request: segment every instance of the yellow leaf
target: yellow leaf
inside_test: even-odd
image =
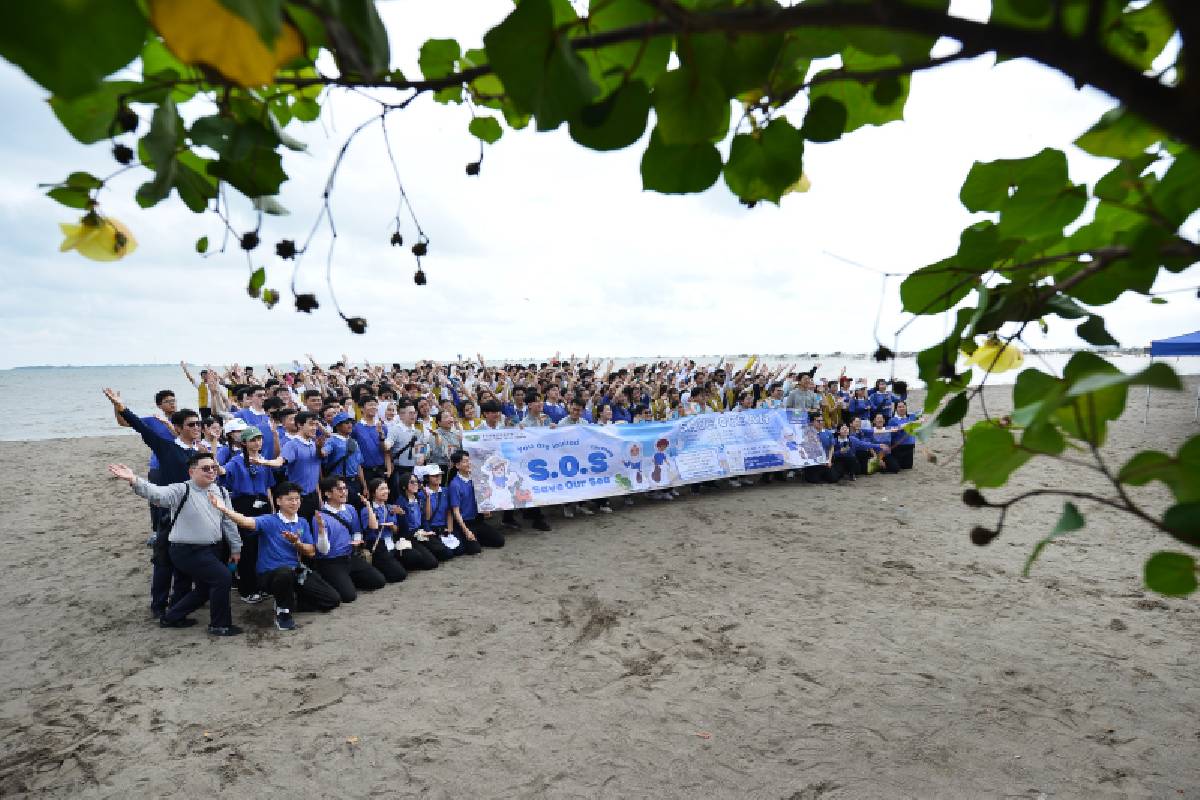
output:
[[[137,249],[137,243],[129,229],[122,223],[112,218],[102,217],[93,212],[84,216],[78,224],[60,223],[60,228],[65,237],[60,246],[60,251],[65,252],[74,249],[87,258],[97,261],[117,261]]]
[[[784,190],[783,195],[786,195],[795,192],[803,193],[809,191],[811,188],[811,182],[806,174],[802,173],[799,179],[793,184]]]
[[[1024,359],[1022,352],[1013,343],[1005,344],[995,337],[990,337],[984,344],[977,348],[975,352],[966,359],[967,364],[976,366],[994,373],[1006,372],[1021,367]]]
[[[268,48],[252,25],[242,17],[228,10],[217,0],[150,0],[151,21],[171,52],[183,62],[191,65],[206,64],[228,79],[244,87],[272,85],[276,70],[304,53],[304,44],[296,28],[285,21],[272,50]]]

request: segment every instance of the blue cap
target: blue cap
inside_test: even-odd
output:
[[[354,419],[352,415],[344,411],[339,413],[331,420],[331,427],[336,429],[337,426],[345,422],[354,422]]]

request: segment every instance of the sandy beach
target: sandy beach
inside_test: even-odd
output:
[[[1062,502],[1052,498],[1018,507],[1002,537],[985,549],[969,544],[970,526],[994,524],[994,513],[961,504],[956,432],[943,432],[914,471],[835,487],[791,484],[729,489],[669,503],[646,500],[610,516],[567,521],[553,513],[553,533],[513,533],[506,548],[419,574],[326,615],[299,614],[300,630],[286,636],[270,627],[270,604],[233,609],[247,636],[213,641],[202,628],[162,631],[149,619],[146,504],[103,471],[110,460],[144,468],[145,448],[132,437],[109,437],[0,444],[0,476],[4,484],[0,643],[0,797],[106,797],[753,798],[1200,798],[1200,599],[1163,599],[1141,589],[1141,561],[1172,543],[1140,522],[1081,504],[1088,527],[1049,548],[1028,580],[1019,576],[1030,547],[1053,527]],[[1104,452],[1117,465],[1146,444],[1172,451],[1199,428],[1192,421],[1196,377],[1182,393],[1155,392],[1149,434],[1142,429],[1144,394],[1135,391]],[[1046,460],[1025,468],[998,499],[1044,483],[1104,491],[1095,472]],[[1170,495],[1156,484],[1134,493],[1151,510],[1165,509]],[[986,395],[992,413],[1004,410],[1006,387]]]

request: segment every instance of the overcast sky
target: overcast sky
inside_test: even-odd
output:
[[[38,187],[79,168],[104,176],[114,169],[107,143],[81,147],[57,125],[42,90],[5,62],[0,67],[0,155],[7,176],[0,187],[0,335],[5,343],[0,365],[283,361],[310,351],[326,361],[344,352],[373,360],[441,359],[479,351],[490,357],[583,353],[623,356],[698,353],[871,351],[882,278],[844,263],[829,253],[887,272],[905,273],[953,253],[969,216],[956,197],[972,161],[1029,156],[1048,146],[1067,150],[1073,180],[1092,182],[1112,166],[1070,146],[1112,102],[1092,90],[1076,91],[1063,76],[1019,60],[995,66],[989,55],[915,76],[903,122],[857,131],[840,142],[806,147],[805,168],[813,190],[749,210],[739,205],[721,181],[702,195],[675,197],[642,192],[638,167],[645,141],[617,153],[593,153],[572,144],[564,129],[552,133],[509,132],[486,153],[480,178],[463,174],[477,152],[466,109],[421,99],[388,121],[406,189],[431,240],[425,288],[414,286],[412,254],[387,244],[398,195],[377,127],[358,137],[339,175],[332,205],[339,234],[333,280],[345,312],[369,320],[368,334],[355,337],[333,311],[324,282],[323,240],[300,266],[300,291],[315,291],[323,307],[311,316],[294,312],[287,286],[292,264],[275,259],[273,243],[282,237],[302,240],[319,208],[321,188],[336,148],[376,107],[360,96],[335,94],[321,122],[290,130],[311,145],[308,154],[288,154],[281,200],[293,215],[267,220],[255,259],[285,298],[272,312],[245,295],[246,261],[234,244],[224,255],[198,256],[192,246],[200,234],[221,241],[216,217],[194,215],[174,199],[153,210],[138,209],[132,195],[147,173],[130,172],[102,195],[102,211],[127,223],[140,243],[135,255],[104,265],[59,250],[59,224],[78,215],[46,198]],[[394,65],[415,76],[418,47],[428,37],[456,37],[468,48],[512,6],[504,0],[440,3],[399,0],[382,4],[392,41]],[[1197,328],[1196,300],[1185,292],[1162,307],[1128,296],[1106,311],[1110,331],[1128,347]],[[918,349],[940,338],[943,322],[914,323],[900,340],[901,349]],[[886,343],[903,320],[893,278],[884,299],[880,330]],[[1079,345],[1070,324],[1057,321],[1037,346]],[[1160,280],[1159,290],[1196,284],[1194,271]],[[253,214],[236,207],[236,227],[253,228]],[[979,2],[955,3],[957,13],[977,14]]]

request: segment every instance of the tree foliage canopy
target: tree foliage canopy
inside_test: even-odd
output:
[[[64,128],[82,144],[109,142],[121,169],[103,178],[73,171],[47,191],[51,199],[85,213],[66,241],[92,257],[118,258],[132,250],[132,236],[96,204],[97,191],[129,169],[145,172],[134,198],[144,208],[175,198],[196,213],[215,213],[227,222],[228,194],[242,194],[259,209],[260,227],[236,236],[247,253],[260,245],[263,215],[281,214],[282,151],[304,149],[291,124],[317,121],[329,92],[372,88],[380,111],[349,135],[330,170],[320,224],[333,225],[327,205],[342,158],[359,132],[378,122],[387,136],[386,119],[424,94],[469,110],[467,133],[480,141],[480,160],[467,165],[468,174],[480,174],[484,148],[515,128],[566,129],[579,146],[603,152],[645,142],[640,169],[644,188],[663,193],[703,192],[720,180],[748,207],[806,189],[804,142],[826,142],[902,118],[914,72],[982,54],[1032,59],[1113,96],[1119,104],[1075,142],[1084,152],[1113,161],[1111,170],[1092,186],[1072,183],[1063,151],[1053,150],[973,165],[959,193],[963,206],[984,216],[963,230],[957,252],[911,273],[899,288],[904,309],[915,315],[949,315],[948,334],[917,355],[933,426],[961,426],[974,390],[956,365],[961,351],[989,370],[1006,368],[1026,326],[1067,319],[1087,343],[1115,345],[1100,310],[1126,292],[1148,294],[1160,273],[1189,270],[1200,258],[1193,216],[1200,205],[1200,7],[1188,0],[994,0],[984,23],[949,15],[948,0],[811,0],[785,5],[773,0],[524,0],[475,43],[432,38],[419,49],[420,76],[394,71],[387,33],[372,0],[42,0],[10,7],[0,34],[0,53],[51,93],[51,107]],[[1187,551],[1158,553],[1144,565],[1147,585],[1166,594],[1188,594],[1197,588],[1192,549],[1200,545],[1200,437],[1191,437],[1173,454],[1146,450],[1114,468],[1101,455],[1108,424],[1121,415],[1131,386],[1180,389],[1179,377],[1163,364],[1127,376],[1095,354],[1073,356],[1061,377],[1028,367],[1015,380],[1012,416],[986,419],[963,431],[962,474],[978,488],[1000,487],[1029,460],[1083,450],[1112,487],[1106,496],[1052,488],[993,503],[969,488],[964,502],[999,509],[998,529],[976,528],[972,540],[984,545],[997,535],[1009,507],[1036,493],[1090,500],[1141,517]],[[1154,481],[1167,485],[1175,501],[1161,516],[1142,510],[1126,489]],[[1083,516],[1069,499],[1056,528],[1032,553],[1031,564],[1050,539],[1083,527]],[[252,266],[248,292],[272,307],[281,297]],[[312,238],[279,241],[274,248],[279,259],[302,258]],[[419,265],[431,245],[418,224],[412,251]],[[403,244],[400,214],[410,212],[402,188],[392,244]],[[950,55],[930,56],[943,37],[959,45]],[[317,298],[299,293],[295,308],[311,312]],[[366,320],[343,315],[354,332],[366,331]],[[335,70],[318,70],[321,54],[331,56]]]

